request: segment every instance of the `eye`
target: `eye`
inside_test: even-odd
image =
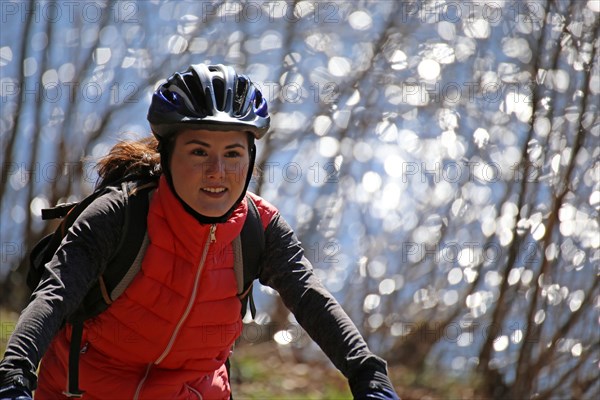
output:
[[[205,150],[201,149],[197,148],[199,149],[193,149],[191,153],[192,155],[199,156],[206,156],[207,154]]]
[[[233,150],[231,150],[225,154],[225,157],[230,158],[237,158],[242,156],[242,155],[239,151]]]

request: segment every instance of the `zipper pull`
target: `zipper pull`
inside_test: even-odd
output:
[[[213,243],[216,241],[216,224],[212,224],[210,228],[210,242]]]

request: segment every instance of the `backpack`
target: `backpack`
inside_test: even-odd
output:
[[[27,285],[32,291],[37,288],[45,269],[45,264],[49,262],[59,247],[69,228],[83,211],[96,199],[112,190],[121,190],[125,200],[125,219],[121,237],[119,243],[107,265],[106,270],[91,287],[78,307],[65,321],[72,325],[72,334],[69,352],[68,383],[66,395],[70,397],[81,397],[84,393],[78,388],[79,358],[84,322],[106,310],[127,288],[141,268],[142,261],[149,242],[147,232],[147,217],[151,195],[158,185],[157,178],[136,179],[127,177],[119,181],[102,186],[79,202],[74,203],[60,204],[52,208],[42,210],[42,220],[62,218],[61,222],[54,232],[44,237],[32,248],[30,256],[30,266],[27,276]],[[246,315],[249,308],[254,319],[256,310],[252,294],[253,281],[259,277],[261,253],[264,249],[264,233],[259,212],[251,197],[247,194],[248,214],[240,235],[233,241],[234,261],[234,271],[238,288],[238,297],[242,304],[242,318]]]

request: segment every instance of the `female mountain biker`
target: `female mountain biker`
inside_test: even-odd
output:
[[[147,116],[154,138],[119,144],[100,164],[99,176],[108,182],[112,175],[143,171],[148,175],[159,174],[158,185],[151,198],[147,218],[148,245],[139,272],[120,297],[99,315],[85,322],[79,364],[79,377],[84,399],[131,398],[166,399],[229,399],[231,394],[225,363],[235,341],[242,332],[241,309],[233,267],[232,242],[239,234],[248,213],[247,189],[252,175],[256,153],[255,142],[266,134],[270,124],[267,102],[251,80],[228,66],[197,64],[173,75],[154,92]],[[98,198],[77,218],[49,263],[40,283],[18,321],[0,365],[0,399],[27,399],[35,388],[36,399],[62,399],[67,386],[71,325],[61,323],[80,304],[88,289],[101,275],[121,237],[125,198],[108,194]],[[371,353],[355,326],[333,297],[317,280],[296,236],[273,205],[256,195],[248,193],[258,210],[265,237],[265,247],[259,280],[277,291],[298,322],[346,377],[355,398],[398,399],[388,378],[385,361]],[[36,369],[41,359],[38,377]]]

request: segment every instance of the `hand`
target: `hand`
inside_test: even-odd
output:
[[[31,393],[27,389],[23,387],[19,387],[15,385],[11,385],[0,388],[0,400],[32,400]]]
[[[393,389],[389,389],[383,388],[385,389],[377,389],[377,390],[367,394],[365,396],[366,399],[389,400],[400,400],[400,399]]]
[[[378,371],[368,374],[370,375],[368,379],[363,379],[357,382],[353,382],[351,385],[352,392],[355,399],[365,399],[388,400],[400,400],[393,387],[391,382],[386,374]]]

